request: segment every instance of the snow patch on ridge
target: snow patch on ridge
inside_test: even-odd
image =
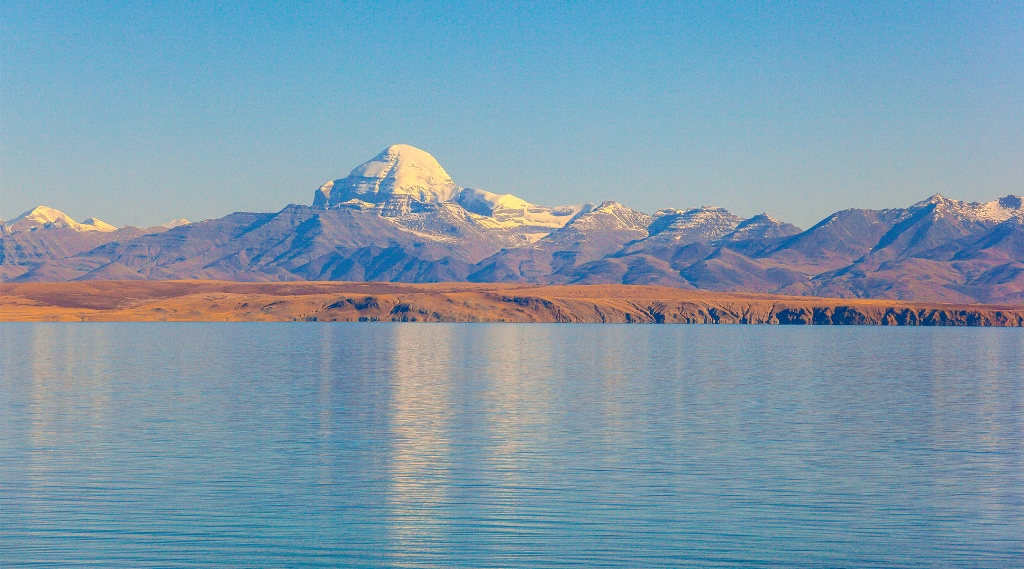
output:
[[[523,210],[532,204],[510,194],[497,194],[478,189],[466,188],[457,195],[456,201],[468,211],[481,215],[492,216],[495,210]]]
[[[517,226],[540,227],[555,229],[563,227],[575,216],[587,208],[592,208],[594,204],[579,204],[550,207],[541,206],[527,202],[511,194],[497,194],[478,189],[467,188],[461,191],[456,198],[457,202],[468,211],[479,215],[493,218],[495,222],[503,226]]]
[[[168,229],[172,229],[178,227],[191,224],[191,222],[186,219],[183,218],[179,219],[173,220],[160,225],[160,226]]]

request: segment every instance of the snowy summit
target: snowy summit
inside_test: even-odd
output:
[[[22,214],[9,222],[6,227],[9,232],[33,231],[45,228],[66,228],[81,232],[92,231],[109,232],[118,230],[113,226],[95,218],[90,218],[81,223],[76,222],[68,215],[58,210],[44,206],[39,206]]]
[[[396,144],[389,147],[372,159],[355,168],[347,177],[325,183],[315,193],[313,207],[329,209],[345,207],[373,208],[389,216],[405,211],[409,201],[421,204],[455,204],[477,217],[475,221],[489,228],[536,227],[550,230],[563,227],[576,215],[590,210],[594,204],[580,204],[551,207],[537,206],[510,194],[495,194],[484,190],[459,187],[434,157],[425,151],[405,144]]]
[[[461,189],[454,182],[433,156],[423,150],[404,144],[396,144],[389,147],[372,159],[353,169],[347,177],[324,184],[318,191],[313,206],[330,207],[354,199],[366,202],[377,203],[401,196],[406,196],[422,203],[438,203],[452,200]]]

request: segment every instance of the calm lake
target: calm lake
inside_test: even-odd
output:
[[[0,566],[482,567],[1024,567],[1024,330],[846,327],[366,324],[1,324],[0,332]]]

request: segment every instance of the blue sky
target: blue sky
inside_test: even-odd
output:
[[[850,207],[901,207],[938,192],[959,199],[987,201],[1010,193],[1024,194],[1024,2],[778,2],[486,3],[478,2],[294,3],[26,2],[7,0],[0,5],[0,218],[8,219],[38,204],[50,205],[80,219],[93,216],[115,224],[149,225],[180,217],[203,219],[238,211],[275,211],[289,203],[311,204],[314,188],[370,158],[391,143],[409,143],[431,152],[459,184],[517,196],[546,205],[612,199],[644,211],[718,204],[744,216],[762,212],[807,227],[833,211]]]

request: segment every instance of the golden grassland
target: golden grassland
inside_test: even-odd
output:
[[[136,322],[151,321],[278,321],[519,322],[834,324],[1024,326],[1024,306],[958,305],[881,300],[775,296],[763,294],[724,293],[653,286],[611,285],[530,286],[514,284],[444,283],[428,284],[322,282],[290,282],[258,283],[192,280],[188,281],[102,281],[0,284],[0,322],[83,321]]]

